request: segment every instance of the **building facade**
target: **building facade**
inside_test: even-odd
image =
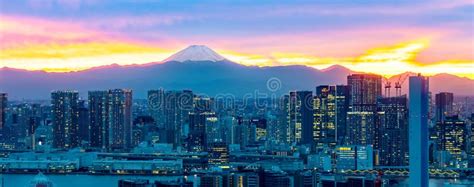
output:
[[[428,151],[428,143],[429,139],[428,134],[429,97],[429,82],[428,78],[419,75],[417,76],[413,76],[409,78],[409,169],[410,171],[409,176],[410,186],[427,187],[429,178],[428,169],[429,156]]]
[[[314,98],[314,102],[313,106],[314,108],[313,135],[316,148],[329,147],[334,148],[337,144],[342,145],[345,136],[346,126],[347,109],[348,105],[347,101],[348,93],[347,86],[340,85],[334,86],[323,85],[316,87],[316,94]]]
[[[437,122],[441,122],[445,120],[447,116],[453,115],[453,105],[454,97],[453,93],[446,92],[442,92],[435,95],[435,121]]]
[[[347,138],[348,136],[347,144],[360,145],[374,145],[376,142],[377,136],[375,128],[377,103],[377,99],[382,95],[381,89],[382,85],[382,77],[378,75],[368,74],[352,74],[347,77],[349,92],[349,100],[347,118]]]
[[[68,149],[73,148],[79,146],[80,139],[79,136],[79,95],[77,91],[55,91],[51,93],[52,120],[53,128],[53,145],[55,148]]]
[[[289,95],[287,106],[288,106],[288,125],[287,132],[289,139],[289,143],[306,144],[312,144],[313,142],[313,97],[311,91],[292,91]]]
[[[379,138],[378,139],[377,147],[379,155],[379,165],[386,166],[403,166],[408,164],[408,119],[407,96],[400,96],[396,97],[379,98],[377,106],[377,125],[376,123]]]
[[[126,149],[131,147],[132,141],[132,91],[125,89],[113,89],[115,90],[99,91],[95,91],[89,92],[89,107],[90,137],[91,147],[106,149]]]

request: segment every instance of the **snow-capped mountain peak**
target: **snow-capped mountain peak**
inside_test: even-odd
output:
[[[196,61],[209,61],[216,62],[225,60],[226,59],[211,49],[204,45],[192,45],[176,53],[164,60],[164,62],[175,61],[179,62]]]

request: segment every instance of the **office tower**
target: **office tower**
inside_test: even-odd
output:
[[[207,144],[217,141],[219,142],[224,141],[222,138],[224,132],[221,130],[219,122],[218,124],[218,119],[214,113],[210,112],[203,112],[198,114],[193,112],[189,113],[189,124],[190,132],[188,136],[187,142],[188,150],[192,152],[202,152],[207,150]]]
[[[189,123],[189,114],[193,109],[193,100],[194,96],[191,90],[184,90],[182,91],[168,91],[164,93],[163,107],[161,107],[162,112],[164,116],[164,128],[166,132],[167,136],[165,142],[170,143],[177,147],[182,145],[182,136],[183,126]]]
[[[116,89],[108,91],[108,124],[109,140],[108,138],[110,148],[115,149],[123,149],[130,148],[132,140],[132,109],[131,111],[132,103],[132,91],[124,89]]]
[[[417,76],[413,76],[409,78],[409,171],[410,169],[409,178],[409,186],[426,187],[428,186],[428,181],[429,177],[428,170],[428,123],[429,101],[428,97],[429,91],[429,78],[419,75]]]
[[[405,96],[378,98],[377,109],[377,127],[379,138],[379,143],[377,148],[379,151],[379,165],[386,166],[402,166],[408,164],[408,120],[407,97]]]
[[[273,111],[269,111],[266,115],[267,121],[267,136],[268,140],[275,143],[280,144],[284,143],[285,144],[289,142],[288,133],[288,106],[288,99],[289,97],[290,96],[286,95],[282,97],[275,101],[277,106],[273,107]]]
[[[96,148],[107,149],[109,144],[108,139],[108,108],[108,91],[90,91],[88,94],[88,100],[90,127],[90,146]]]
[[[78,91],[55,91],[51,93],[52,118],[53,130],[53,146],[57,148],[67,149],[77,147],[79,144],[79,123],[78,119],[79,115],[78,108]]]
[[[223,134],[224,134],[223,130],[224,130],[219,122],[218,118],[214,113],[210,113],[207,117],[206,115],[205,124],[205,132],[206,146],[212,143],[217,142],[225,142],[225,140]]]
[[[461,155],[467,152],[467,146],[468,130],[466,122],[462,120],[457,116],[450,116],[441,121],[437,122],[435,129],[438,135],[437,140],[437,151],[443,151],[447,152],[451,156],[450,163],[446,163],[450,167],[454,167],[458,168],[463,166],[461,163],[463,160]]]
[[[256,124],[252,124],[249,119],[246,119],[242,117],[237,117],[237,122],[232,128],[232,144],[238,144],[242,147],[246,147],[247,146],[256,143],[257,131]]]
[[[222,127],[223,135],[223,141],[227,143],[228,144],[233,144],[233,135],[234,135],[233,131],[233,127],[237,125],[238,124],[238,120],[235,117],[226,115],[218,115],[219,123]]]
[[[288,143],[307,144],[313,144],[313,97],[311,91],[292,91],[289,95],[287,107],[288,107],[288,135],[290,142]]]
[[[163,128],[165,123],[164,120],[164,115],[165,109],[163,108],[164,106],[164,98],[165,98],[163,89],[158,89],[160,90],[149,90],[148,93],[148,98],[147,98],[149,114],[150,114],[159,128]]]
[[[130,148],[132,141],[132,91],[124,89],[113,89],[115,90],[101,91],[95,91],[89,92],[89,110],[90,124],[91,146],[104,149],[125,149]]]
[[[442,92],[435,95],[435,112],[436,122],[440,121],[444,121],[447,116],[453,115],[453,93],[446,92]]]
[[[205,141],[206,143],[205,134],[205,123],[207,114],[202,113],[200,114],[194,113],[190,113],[189,116],[189,124],[190,132],[188,136],[188,140],[187,144],[188,148],[188,151],[193,152],[201,152],[205,150]]]
[[[361,145],[374,145],[376,142],[376,136],[375,123],[377,98],[381,97],[381,91],[382,77],[378,75],[368,74],[352,74],[347,77],[349,92],[349,103],[347,117],[347,128],[348,144]]]
[[[187,140],[188,151],[199,152],[206,151],[208,143],[216,139],[226,142],[224,128],[219,124],[218,119],[216,115],[212,110],[212,99],[208,97],[193,97],[193,110],[189,114],[189,132]]]
[[[266,116],[267,122],[267,126],[266,131],[267,141],[269,141],[277,143],[286,143],[286,115],[279,114],[282,112],[277,112],[274,114],[268,113]]]
[[[345,136],[346,125],[347,107],[347,98],[348,92],[347,86],[340,85],[334,86],[323,85],[316,87],[316,94],[314,98],[314,118],[313,135],[315,142],[317,148],[321,148],[325,146],[335,147],[336,144],[342,144],[343,140]]]

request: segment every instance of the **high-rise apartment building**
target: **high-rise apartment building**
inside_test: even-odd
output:
[[[91,146],[104,149],[125,149],[130,148],[132,141],[132,91],[125,89],[113,89],[115,90],[99,91],[95,91],[89,92],[89,109]]]
[[[90,91],[88,94],[89,119],[90,131],[90,146],[96,148],[107,149],[109,144],[108,139],[108,99],[109,99],[108,95],[108,91]]]
[[[132,141],[132,91],[125,89],[115,89],[113,90],[109,90],[108,108],[109,144],[110,148],[115,149],[125,149],[130,148]]]
[[[79,101],[79,95],[77,91],[55,91],[51,93],[52,120],[53,128],[53,146],[57,148],[68,149],[73,148],[79,146],[80,139],[79,136],[79,113],[78,109]]]

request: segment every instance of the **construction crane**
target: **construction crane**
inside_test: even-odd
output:
[[[384,87],[384,93],[385,97],[390,97],[391,82],[390,81],[387,77],[383,77]]]
[[[396,96],[396,97],[400,97],[401,95],[401,89],[403,84],[406,80],[409,75],[407,74],[401,74],[398,78],[397,82],[395,82]]]

